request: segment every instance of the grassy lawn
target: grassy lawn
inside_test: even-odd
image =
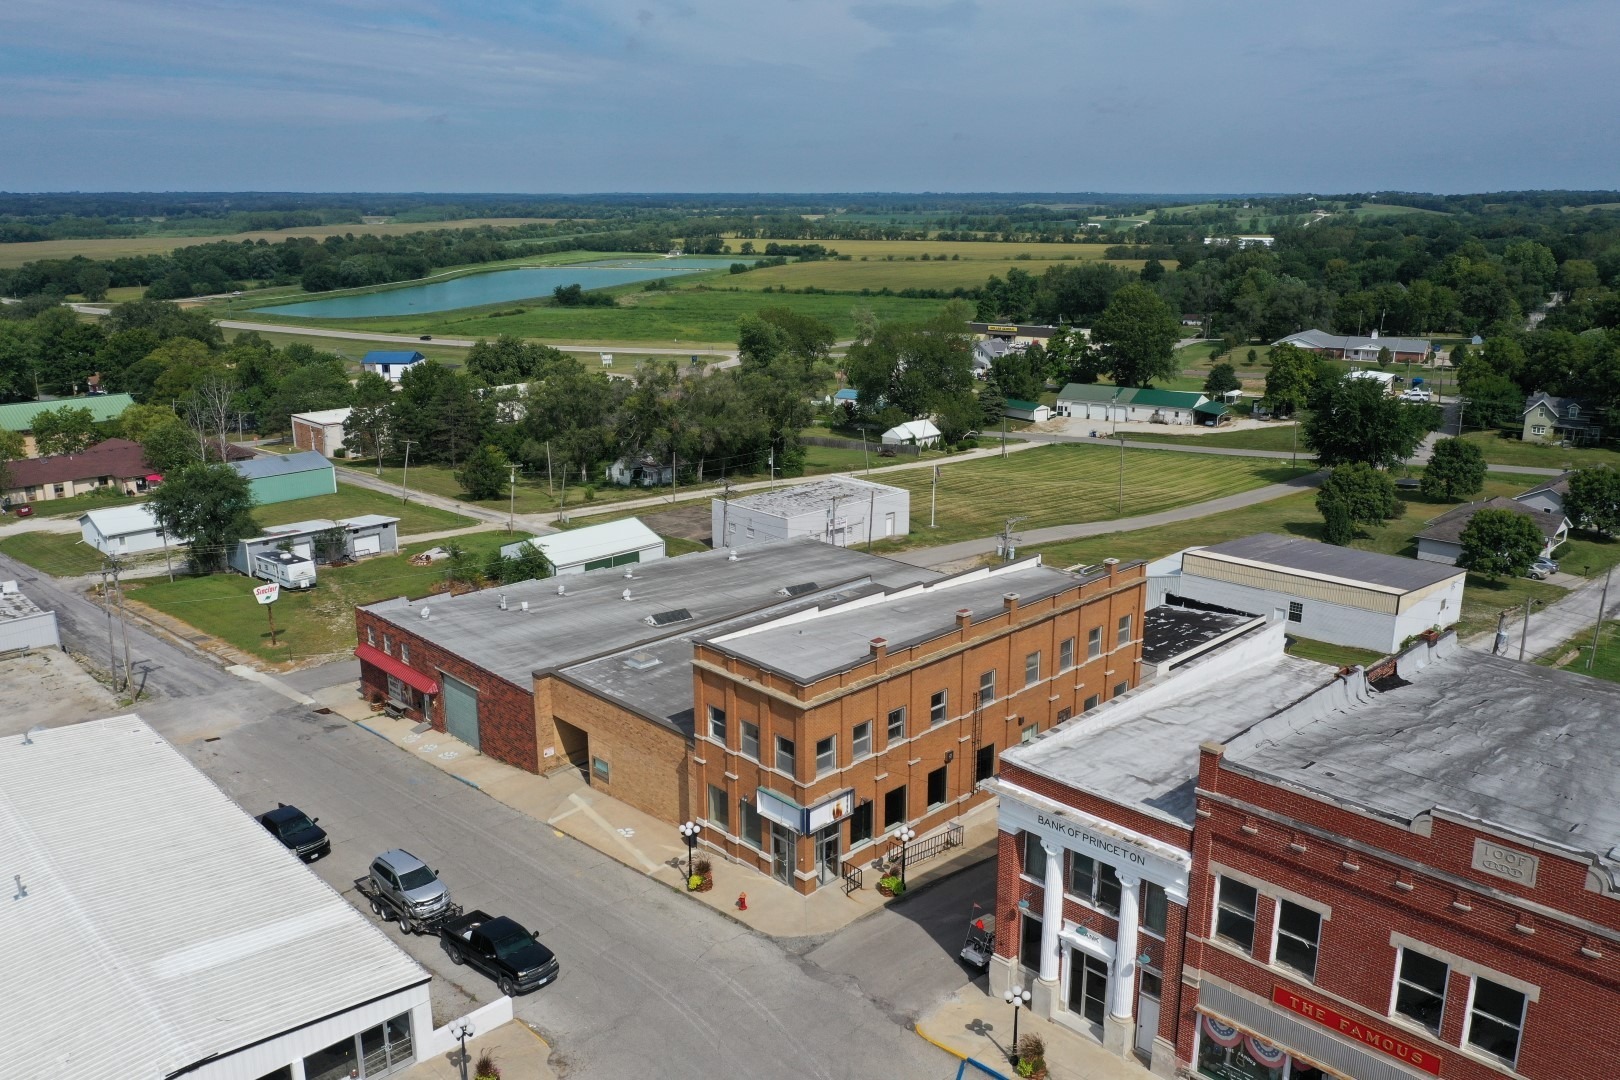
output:
[[[101,553],[72,534],[29,532],[0,539],[0,552],[53,576],[76,576],[99,570],[104,563]]]
[[[1606,465],[1620,468],[1620,453],[1612,450],[1592,448],[1563,448],[1526,442],[1514,437],[1502,437],[1495,431],[1466,432],[1464,438],[1479,445],[1488,463],[1561,469]]]
[[[661,536],[665,543],[667,557],[672,557],[710,550],[709,546],[698,541],[682,537]]]
[[[474,519],[433,507],[410,503],[401,504],[400,497],[340,482],[337,494],[301,499],[258,507],[254,513],[261,525],[269,526],[319,518],[349,518],[369,514],[387,515],[400,518],[398,529],[401,536],[466,527],[477,523]]]
[[[1550,667],[1561,657],[1573,651],[1578,651],[1579,655],[1563,668],[1566,670],[1620,683],[1620,621],[1606,621],[1599,633],[1596,653],[1589,671],[1586,666],[1592,643],[1592,635],[1589,628],[1537,661]]]
[[[1235,430],[1199,435],[1168,434],[1164,435],[1134,432],[1122,433],[1127,441],[1184,441],[1192,445],[1288,452],[1294,449],[1298,425],[1279,423],[1260,428]],[[1302,444],[1298,448],[1302,461],[1309,461],[1312,453]]]
[[[378,557],[340,568],[321,567],[316,588],[301,592],[283,591],[274,608],[278,645],[272,649],[269,643],[268,618],[251,595],[256,581],[233,573],[178,578],[173,583],[160,579],[129,584],[128,598],[138,601],[269,662],[291,662],[338,655],[355,647],[354,607],[402,595],[421,597],[446,576],[444,561],[428,567],[411,567],[407,556],[434,544],[409,545],[405,554]],[[495,532],[465,536],[456,542],[482,556],[492,549],[530,535]]]
[[[1288,653],[1321,663],[1342,667],[1368,666],[1383,658],[1383,654],[1374,651],[1302,638],[1289,637]]]
[[[146,501],[147,495],[130,496],[113,493],[99,493],[93,492],[68,498],[38,501],[31,504],[36,516],[53,518],[66,517],[76,517],[88,511],[113,506],[130,505]],[[2,520],[14,520],[9,517]]]

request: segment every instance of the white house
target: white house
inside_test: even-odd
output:
[[[379,374],[391,382],[398,383],[403,374],[411,365],[425,361],[426,357],[417,350],[373,350],[364,355],[361,362],[362,370]]]
[[[1461,505],[1433,520],[1416,537],[1418,559],[1455,566],[1462,554],[1461,536],[1476,513],[1482,509],[1505,510],[1525,514],[1543,534],[1543,544],[1539,554],[1548,558],[1567,538],[1571,524],[1561,509],[1552,512],[1537,508],[1534,504],[1503,497]]]
[[[638,457],[626,456],[619,458],[608,467],[605,474],[608,481],[623,486],[634,486],[651,487],[673,485],[676,467],[673,462],[661,461],[648,454],[643,454]]]
[[[345,424],[352,412],[352,408],[342,408],[290,415],[292,439],[295,446],[300,450],[317,452],[329,458],[337,456],[337,451],[344,448]]]
[[[1286,624],[1288,632],[1302,637],[1385,653],[1396,651],[1404,641],[1424,631],[1454,624],[1460,617],[1466,573],[1423,561],[1271,534],[1262,534],[1182,552],[1180,574],[1164,585],[1168,594],[1194,602],[1261,616]]]
[[[920,419],[906,422],[891,428],[883,433],[881,440],[884,445],[908,445],[929,446],[937,444],[941,437],[940,431],[930,420]]]
[[[166,537],[147,503],[104,508],[87,512],[79,517],[83,541],[107,555],[122,556],[164,549],[166,545]]]
[[[711,500],[712,543],[717,548],[741,549],[791,539],[808,538],[842,546],[909,534],[909,493],[906,489],[848,477],[821,479],[789,488],[766,491],[730,500]]]
[[[1056,415],[1085,420],[1150,423],[1173,425],[1194,425],[1206,420],[1217,420],[1227,412],[1201,392],[1122,387],[1106,384],[1069,383],[1057,394]]]
[[[27,1005],[26,1022],[9,1023],[1,1036],[7,1077],[166,1077],[208,1080],[386,1075],[444,1052],[432,1021],[429,973],[391,941],[387,933],[315,874],[137,715],[123,716],[37,731],[0,742],[0,850],[6,853],[7,916],[0,919],[0,980],[11,1002]]]
[[[1515,501],[1534,509],[1550,513],[1563,514],[1565,499],[1569,491],[1569,483],[1572,473],[1566,472],[1557,477],[1512,497]]]
[[[587,571],[647,562],[665,558],[665,541],[638,518],[632,517],[618,521],[545,535],[503,546],[500,554],[507,559],[521,557],[524,547],[532,545],[540,550],[556,575],[580,574]]]

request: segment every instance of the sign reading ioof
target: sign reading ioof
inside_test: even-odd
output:
[[[1471,865],[1475,869],[1531,888],[1535,887],[1539,862],[1539,857],[1480,838],[1475,838]]]

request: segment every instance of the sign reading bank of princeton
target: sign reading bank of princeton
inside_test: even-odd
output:
[[[1357,1041],[1418,1069],[1436,1076],[1440,1076],[1442,1060],[1439,1056],[1380,1030],[1375,1029],[1312,1000],[1302,997],[1283,985],[1275,984],[1272,997],[1274,1003],[1331,1030]]]
[[[1044,829],[1061,834],[1070,840],[1074,840],[1112,857],[1108,860],[1116,865],[1126,864],[1147,867],[1149,857],[1141,851],[1106,837],[1099,836],[1077,825],[1037,813],[1037,822]]]

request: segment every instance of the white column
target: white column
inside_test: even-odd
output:
[[[1064,848],[1043,840],[1041,844],[1046,859],[1042,916],[1042,930],[1039,977],[1042,982],[1055,985],[1059,977],[1060,947],[1059,937],[1063,923],[1064,861]]]
[[[1135,981],[1138,951],[1139,906],[1138,901],[1139,879],[1120,874],[1121,896],[1115,957],[1111,985],[1111,1016],[1119,1020],[1129,1021],[1133,1017]]]

